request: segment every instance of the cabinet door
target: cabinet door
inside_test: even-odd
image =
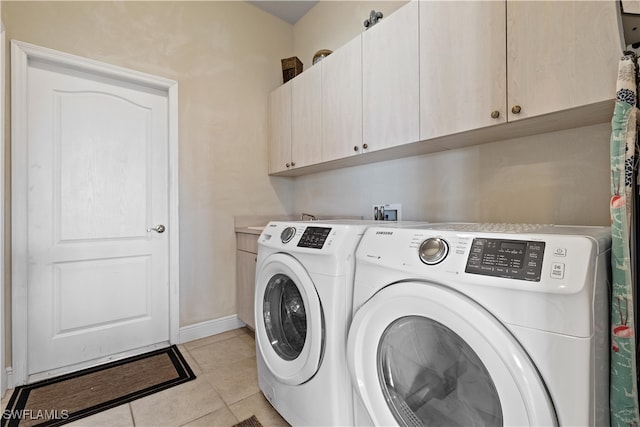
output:
[[[253,253],[238,250],[236,262],[236,301],[238,318],[255,330],[254,311],[254,297],[255,287],[256,259],[257,255]]]
[[[419,5],[420,24],[420,139],[428,139],[498,124],[506,121],[505,107],[506,103],[505,3],[497,1],[421,1]]]
[[[292,80],[292,150],[291,159],[293,167],[298,167],[321,163],[322,141],[322,95],[321,86],[322,82],[321,63],[317,63]]]
[[[322,60],[322,122],[322,160],[327,161],[341,158],[360,153],[362,142],[362,73],[361,50],[361,36],[358,36]]]
[[[269,173],[274,173],[290,169],[291,155],[291,143],[292,139],[291,128],[292,113],[291,102],[292,85],[290,81],[273,91],[269,96],[269,131],[268,135],[269,153]]]
[[[618,60],[623,48],[618,23],[618,2],[612,1],[507,1],[507,30],[509,117],[511,121],[590,104],[614,98]],[[520,114],[513,114],[510,110],[515,106],[520,106]]]
[[[419,141],[419,86],[418,9],[418,1],[412,1],[362,34],[363,88],[363,144],[368,151],[372,151],[398,145]]]

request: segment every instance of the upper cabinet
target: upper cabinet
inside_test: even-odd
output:
[[[420,139],[425,140],[506,122],[506,66],[505,3],[496,1],[424,1],[419,3],[420,30]]]
[[[271,174],[295,175],[431,152],[605,122],[611,120],[619,56],[623,49],[619,4],[615,1],[521,1],[517,0],[495,1],[417,1],[413,0],[352,40],[272,94],[270,100],[271,113],[285,116],[271,121]]]
[[[378,23],[362,34],[363,134],[363,150],[372,151],[417,141],[419,137],[420,95],[418,19],[418,1],[412,1]]]
[[[292,167],[303,167],[321,162],[322,146],[322,76],[320,64],[316,64],[292,80],[292,142],[291,153]]]
[[[269,112],[268,131],[269,153],[269,173],[272,174],[285,171],[291,168],[291,148],[292,134],[291,130],[292,118],[292,87],[291,82],[288,82],[272,92],[269,96]]]
[[[272,92],[269,97],[269,173],[274,174],[321,162],[321,150],[322,146],[321,135],[322,112],[321,107],[322,96],[321,91],[321,67],[313,67],[303,73]]]
[[[421,104],[420,139],[425,140],[584,106],[612,99],[614,95],[618,59],[622,49],[616,1],[509,1],[505,3],[496,1],[420,2],[420,94]]]
[[[614,97],[618,63],[623,48],[619,20],[619,4],[615,1],[507,1],[507,44],[508,120],[513,121],[609,100]]]
[[[361,37],[360,35],[325,58],[315,66],[321,65],[322,69],[322,161],[329,161],[360,153],[362,149],[362,82]]]

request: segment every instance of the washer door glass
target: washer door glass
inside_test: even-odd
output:
[[[300,262],[288,254],[276,253],[265,258],[257,268],[255,296],[256,344],[257,356],[265,365],[268,370],[279,382],[290,385],[300,385],[314,376],[321,364],[324,351],[325,333],[324,318],[321,301],[312,278]]]
[[[407,316],[392,322],[382,335],[378,349],[378,376],[384,396],[399,425],[406,426],[436,425],[459,426],[481,425],[486,426],[503,426],[501,403],[496,388],[486,368],[471,347],[449,328],[434,320],[419,316]]]
[[[303,299],[294,281],[285,274],[276,274],[269,281],[264,292],[263,305],[263,319],[268,339],[276,353],[285,360],[290,361],[296,359],[301,353],[305,343],[307,332],[307,317]]]
[[[479,304],[450,287],[426,281],[394,283],[379,290],[354,315],[348,336],[347,361],[352,377],[352,383],[362,405],[355,416],[362,416],[363,424],[412,426],[417,425],[498,425],[559,426],[554,406],[545,383],[530,356],[505,325]]]

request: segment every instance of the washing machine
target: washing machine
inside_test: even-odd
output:
[[[346,340],[352,313],[352,298],[356,247],[366,229],[377,222],[371,221],[343,220],[339,221],[270,222],[265,228],[258,240],[255,304],[255,325],[256,353],[259,387],[274,408],[292,425],[344,426],[353,424],[352,391],[346,361]]]
[[[401,426],[439,425],[448,426],[492,425],[497,426],[609,426],[608,387],[610,252],[610,228],[603,227],[491,224],[433,224],[409,229],[368,228],[357,249],[354,289],[354,315],[348,336],[347,360],[354,390],[354,417],[356,425]]]

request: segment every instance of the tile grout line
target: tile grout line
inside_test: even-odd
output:
[[[132,425],[134,427],[136,427],[135,418],[133,412],[132,406],[130,402],[128,403],[127,403],[131,419]]]
[[[248,396],[230,404],[225,399],[223,395],[215,384],[207,380],[207,381],[220,397],[223,403],[224,403],[224,407],[210,412],[199,417],[184,424],[188,424],[210,415],[222,409],[226,409],[233,417],[236,420],[234,424],[240,422],[239,418],[237,417],[235,413],[231,408],[231,404],[235,404],[243,400],[252,396]],[[196,347],[188,348],[186,346],[182,345],[184,349],[187,353],[192,361],[196,364],[201,375],[204,375],[204,371],[195,357],[191,354],[191,350],[197,349],[208,345],[212,345],[223,342],[228,340],[235,339],[241,337],[244,333],[237,333],[227,338],[209,343],[204,343]]]

